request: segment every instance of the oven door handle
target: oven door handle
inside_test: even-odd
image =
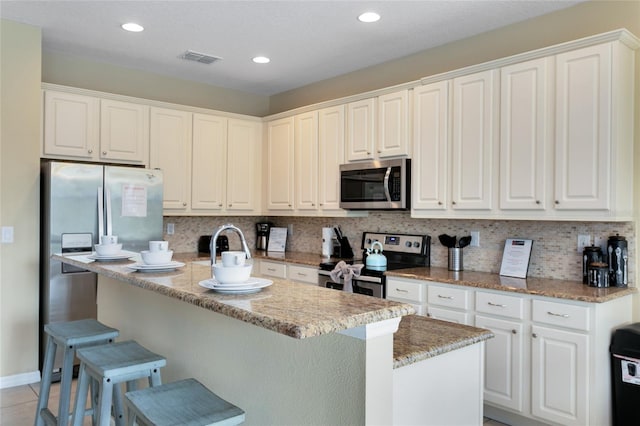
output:
[[[391,202],[391,196],[389,188],[389,184],[390,176],[392,168],[388,167],[385,174],[384,181],[384,188],[385,196],[388,202]]]
[[[369,283],[381,284],[383,280],[379,277],[372,277],[364,275],[361,275],[358,277],[353,276],[352,281],[371,282]],[[321,276],[330,277],[330,271],[323,270],[319,270],[318,273]],[[343,281],[342,277],[339,281]]]

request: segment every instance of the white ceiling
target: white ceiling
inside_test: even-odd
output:
[[[0,0],[0,14],[2,18],[42,27],[43,49],[75,55],[88,59],[262,95],[271,95],[401,57],[571,6],[582,1],[554,0],[467,0],[366,1],[362,0],[322,1],[305,0],[287,1],[265,0],[261,1],[225,0],[191,1],[182,0],[74,1],[16,1]],[[179,59],[187,49],[224,58],[209,65]],[[360,13],[371,10],[381,13],[381,20],[373,24],[362,24],[356,19]],[[122,30],[120,24],[134,20],[146,28],[143,33],[129,33]],[[264,65],[254,64],[251,60],[256,54],[271,57],[271,63]]]

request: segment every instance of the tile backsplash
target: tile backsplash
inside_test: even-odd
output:
[[[441,245],[437,237],[440,233],[458,236],[468,235],[472,231],[480,231],[480,247],[468,247],[464,249],[464,270],[499,273],[505,239],[510,238],[525,238],[534,240],[528,276],[581,281],[582,277],[581,254],[577,250],[577,235],[586,234],[606,240],[609,236],[618,234],[628,239],[629,259],[635,259],[635,229],[633,222],[573,222],[442,219],[412,219],[408,212],[371,212],[368,217],[360,218],[274,217],[164,217],[164,223],[175,223],[175,235],[165,235],[173,250],[179,252],[191,252],[197,250],[197,240],[200,235],[211,235],[218,226],[227,223],[232,223],[242,229],[250,248],[255,248],[255,222],[272,221],[277,227],[292,225],[293,233],[288,239],[287,250],[321,254],[321,243],[322,227],[339,225],[354,247],[354,252],[359,253],[363,231],[399,233],[426,234],[431,236],[431,266],[447,267],[447,249]],[[228,233],[231,249],[240,248],[239,240],[235,234]],[[634,277],[635,264],[629,263],[629,276]]]

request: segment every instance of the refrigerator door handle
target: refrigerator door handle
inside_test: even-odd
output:
[[[98,186],[97,191],[98,215],[98,244],[100,241],[100,235],[106,235],[104,231],[105,231],[104,224],[104,205],[103,188]]]
[[[110,190],[107,186],[105,189],[105,193],[106,209],[105,208],[106,216],[106,235],[112,235],[112,219],[111,212],[112,214],[111,207],[111,195]]]

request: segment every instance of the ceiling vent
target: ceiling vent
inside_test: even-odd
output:
[[[182,59],[199,62],[205,64],[210,64],[218,60],[221,60],[222,58],[214,56],[196,52],[195,51],[187,50],[181,57]]]

